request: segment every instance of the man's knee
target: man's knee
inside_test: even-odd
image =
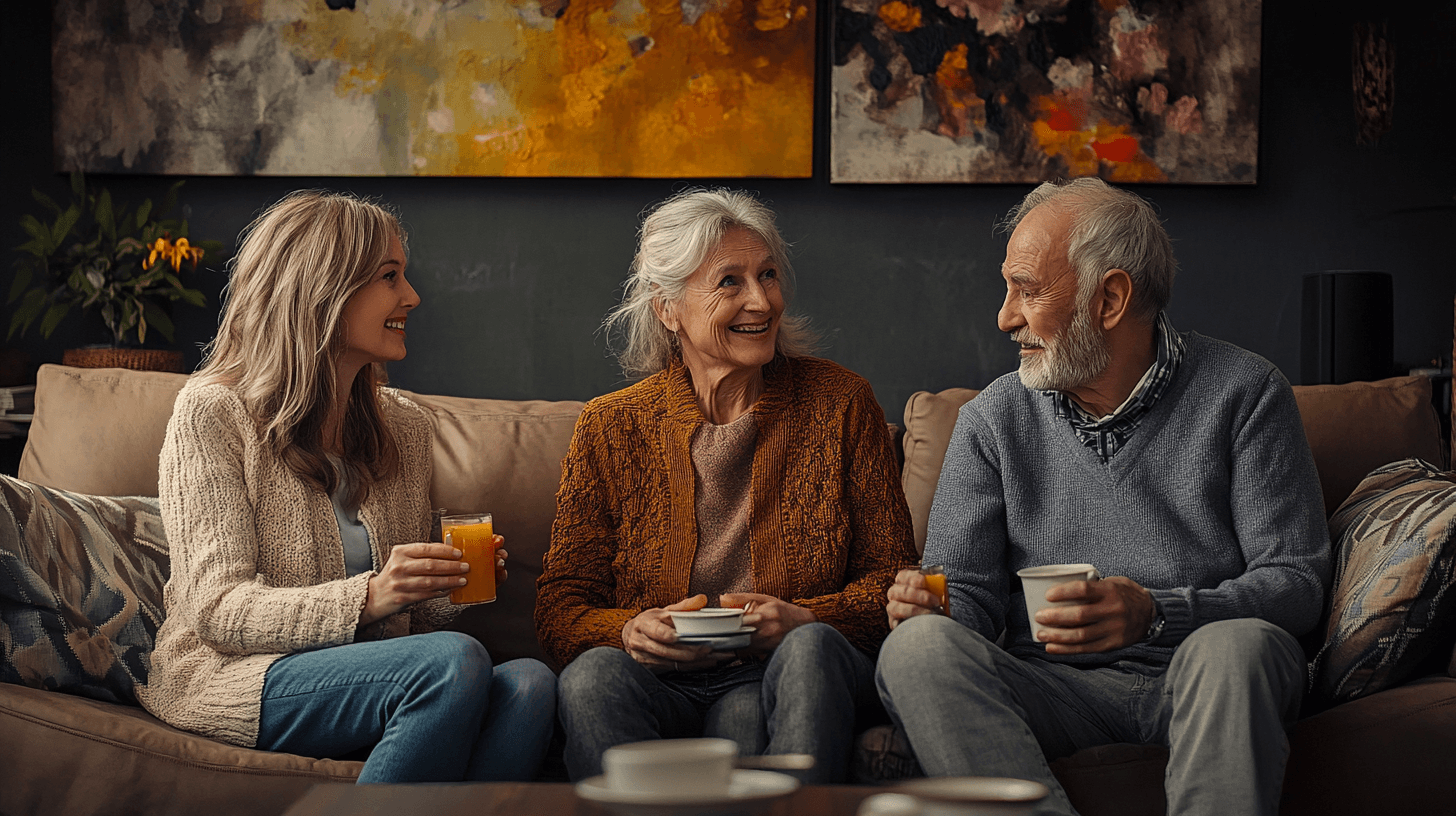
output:
[[[1194,664],[1220,666],[1233,673],[1262,672],[1291,665],[1303,668],[1303,656],[1296,639],[1277,625],[1256,618],[1243,618],[1215,622],[1196,629],[1176,650],[1173,659],[1175,664]]]
[[[954,661],[956,654],[965,654],[976,664],[988,667],[992,665],[991,650],[999,648],[978,633],[945,616],[935,615],[920,615],[902,621],[889,635],[882,646],[877,667],[879,674],[922,681],[928,673],[932,673]]]

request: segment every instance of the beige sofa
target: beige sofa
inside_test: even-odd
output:
[[[14,816],[37,813],[279,813],[314,782],[352,782],[361,763],[267,753],[227,746],[172,729],[136,708],[16,685],[0,684],[0,813]],[[467,609],[455,626],[478,637],[498,659],[541,655],[530,614],[554,508],[560,464],[581,402],[503,401],[414,394],[436,423],[432,499],[437,508],[490,510],[512,553],[511,575],[495,604]],[[1429,812],[1447,765],[1456,752],[1456,679],[1444,676],[1375,695],[1300,722],[1290,765],[1288,814]],[[174,396],[186,378],[181,375],[46,366],[39,371],[34,420],[18,474],[24,480],[67,490],[102,495],[156,495],[156,461]],[[1441,463],[1444,454],[1426,379],[1400,378],[1379,383],[1296,389],[1331,510],[1373,466],[1412,455]],[[1108,746],[1059,761],[1055,767],[1084,815],[1161,813],[1161,750],[1146,746]],[[975,392],[956,389],[913,395],[905,409],[903,479],[919,542],[956,411]],[[857,768],[876,774],[907,772],[914,759],[895,756],[895,739],[883,727],[864,734]]]

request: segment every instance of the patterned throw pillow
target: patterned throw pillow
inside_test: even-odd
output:
[[[1335,546],[1336,576],[1325,642],[1312,665],[1311,703],[1323,706],[1349,701],[1399,684],[1411,678],[1439,648],[1449,649],[1456,638],[1456,489],[1456,471],[1442,472],[1418,458],[1388,464],[1370,473],[1330,519]]]
[[[0,681],[73,693],[111,702],[136,703],[134,686],[145,683],[156,632],[163,619],[162,593],[171,562],[155,497],[104,498],[51,489],[0,475],[0,494],[6,509],[0,520],[0,646],[3,650]]]

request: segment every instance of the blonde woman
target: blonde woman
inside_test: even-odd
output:
[[[396,217],[374,204],[341,194],[307,191],[289,194],[246,228],[234,265],[220,327],[201,368],[178,395],[161,454],[159,497],[173,563],[164,598],[166,614],[141,700],[149,711],[174,726],[233,744],[321,757],[368,754],[359,783],[531,779],[538,769],[553,727],[555,679],[540,661],[518,659],[494,668],[485,648],[466,634],[435,631],[456,612],[446,597],[469,569],[451,546],[428,543],[432,430],[423,410],[383,383],[383,364],[406,356],[404,326],[420,300],[406,279],[405,235]],[[495,566],[504,579],[505,550]]]

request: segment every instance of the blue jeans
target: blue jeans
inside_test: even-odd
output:
[[[766,664],[749,664],[697,672],[654,674],[619,648],[602,646],[585,652],[564,669],[560,679],[560,717],[566,733],[565,765],[573,781],[601,774],[601,754],[613,745],[650,739],[713,736],[736,740],[742,755],[808,753],[816,758],[814,769],[794,774],[807,783],[841,782],[847,772],[857,708],[876,705],[872,663],[837,631],[824,623],[811,623],[789,631]]]
[[[903,728],[922,767],[931,776],[971,775],[1015,777],[1043,782],[1053,791],[1037,814],[1071,814],[1075,812],[1047,763],[1087,747],[1118,742],[1166,745],[1171,751],[1164,782],[1169,815],[1276,814],[1288,751],[1287,729],[1298,716],[1306,675],[1304,656],[1293,636],[1273,625],[1256,619],[1225,620],[1200,627],[1179,646],[1167,668],[1127,662],[1104,668],[1082,668],[1040,659],[1018,659],[951,618],[926,615],[907,619],[892,632],[882,648],[877,676],[881,697],[893,720]]]
[[[488,651],[471,636],[453,632],[437,632],[378,641],[357,643],[288,655],[273,663],[265,676],[257,748],[316,757],[338,757],[370,749],[358,783],[489,781],[529,781],[536,776],[553,731],[556,679],[543,663],[530,659],[513,660],[493,669]]]

